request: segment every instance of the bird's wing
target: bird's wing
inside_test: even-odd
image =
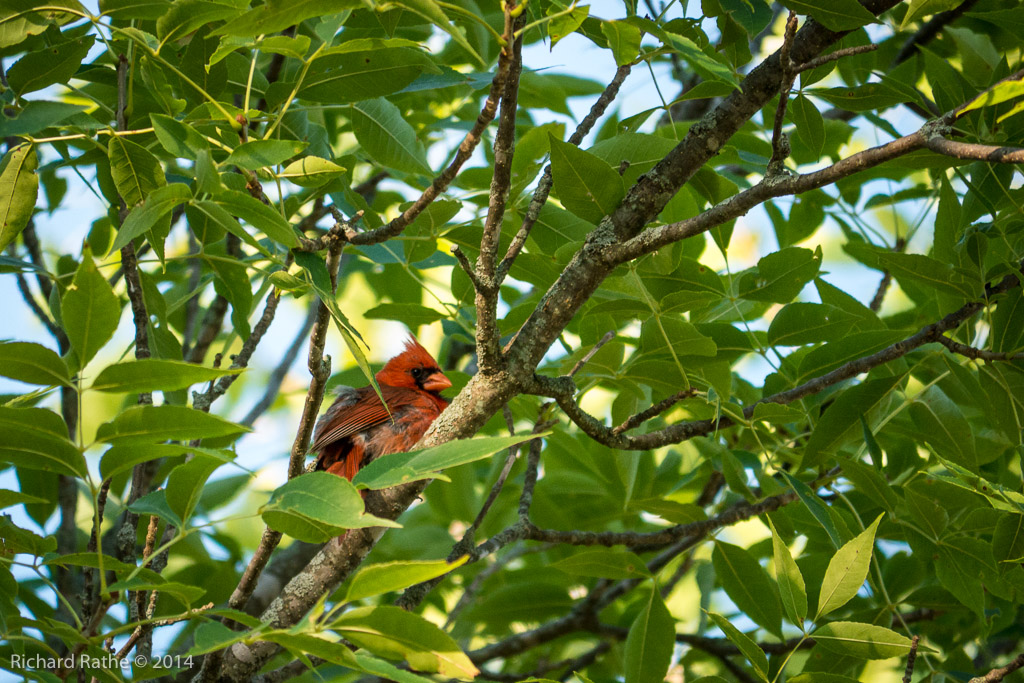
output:
[[[321,419],[310,452],[317,452],[330,444],[379,424],[391,420],[388,412],[372,387],[365,387],[358,390],[351,390],[347,395],[343,394],[328,410]]]

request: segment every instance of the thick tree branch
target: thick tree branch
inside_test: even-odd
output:
[[[642,250],[631,256],[618,252],[610,254],[618,243],[643,239],[651,230],[643,230],[683,185],[752,117],[779,92],[783,77],[779,53],[774,53],[747,75],[736,89],[702,120],[692,126],[683,140],[630,189],[617,209],[592,232],[553,285],[548,289],[537,308],[520,330],[508,351],[508,362],[516,367],[535,368],[555,339],[616,264],[646,252]],[[795,36],[790,53],[793,62],[804,63],[818,56],[827,47],[846,34],[831,31],[809,19]],[[896,0],[869,0],[864,6],[874,14],[880,14],[897,4]]]

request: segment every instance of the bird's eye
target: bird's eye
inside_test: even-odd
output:
[[[414,379],[418,380],[422,378],[425,374],[425,369],[418,367],[411,369],[411,374]]]

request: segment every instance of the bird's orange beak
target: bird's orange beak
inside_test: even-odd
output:
[[[451,387],[452,385],[451,381],[441,372],[437,372],[430,375],[427,380],[423,383],[423,388],[428,391],[439,392]]]

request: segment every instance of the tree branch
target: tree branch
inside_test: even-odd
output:
[[[504,281],[525,243],[552,189],[553,181],[550,163],[545,169],[525,213],[521,226],[514,237],[504,257],[497,267],[496,282],[498,286]],[[568,142],[578,146],[616,97],[622,84],[632,69],[630,64],[619,66],[612,80],[570,137]]]
[[[818,392],[841,381],[851,378],[896,359],[923,345],[939,341],[945,332],[955,329],[985,306],[988,298],[1019,286],[1019,276],[1010,273],[997,285],[987,288],[983,299],[968,303],[936,322],[924,327],[916,333],[877,352],[849,362],[830,372],[790,389],[763,398],[745,407],[742,413],[746,419],[752,418],[757,405],[761,403],[787,404]],[[574,399],[575,385],[569,377],[551,378],[537,376],[528,392],[554,398],[569,418],[586,434],[603,445],[622,450],[648,450],[683,441],[734,425],[736,421],[729,417],[678,423],[657,431],[635,436],[618,434],[584,411]]]
[[[493,147],[495,159],[489,194],[488,208],[480,243],[480,251],[476,262],[475,303],[477,317],[476,332],[476,346],[479,373],[492,376],[501,369],[502,364],[497,317],[498,285],[495,275],[497,253],[511,182],[511,174],[515,143],[515,133],[520,75],[522,70],[522,54],[523,38],[521,34],[511,45],[511,61],[504,85],[498,126]],[[525,24],[526,13],[513,20],[510,5],[505,5],[505,35],[510,36]]]
[[[380,228],[361,233],[352,233],[345,235],[350,243],[357,245],[368,245],[380,243],[398,236],[431,202],[445,190],[458,173],[464,163],[468,160],[479,143],[484,130],[493,120],[496,114],[499,100],[511,65],[511,56],[503,49],[499,56],[498,66],[486,101],[472,129],[465,135],[454,157],[446,169],[433,180],[416,201],[401,214]]]
[[[260,399],[239,423],[251,427],[260,416],[273,404],[288,373],[297,358],[302,347],[310,333],[318,315],[318,304],[314,302],[308,308],[307,316],[292,342],[278,363],[267,380],[264,392]]]
[[[972,678],[969,683],[999,683],[1007,676],[1015,671],[1024,667],[1024,654],[1020,654],[1006,666],[991,670],[983,676]]]

